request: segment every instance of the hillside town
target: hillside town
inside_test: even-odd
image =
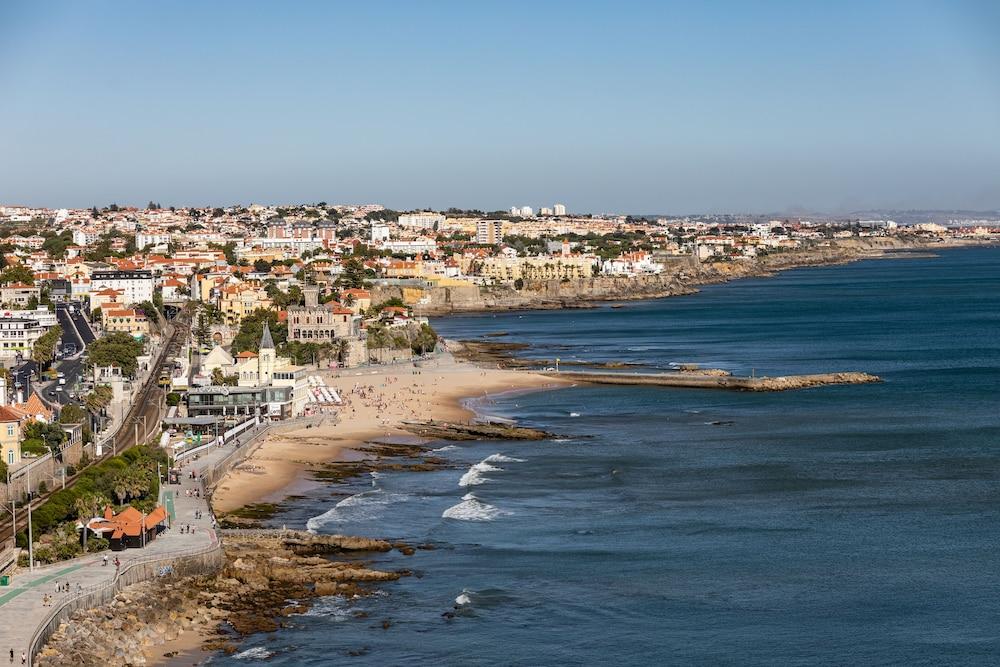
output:
[[[888,219],[817,219],[711,215],[676,218],[571,214],[563,203],[540,207],[514,206],[507,210],[394,211],[379,205],[258,205],[206,208],[167,208],[150,201],[146,208],[112,205],[87,209],[50,209],[0,205],[0,364],[0,414],[3,455],[1,475],[22,494],[32,493],[79,464],[103,456],[102,439],[119,429],[143,383],[156,383],[170,407],[162,422],[180,437],[214,436],[249,419],[279,420],[320,412],[339,400],[316,373],[322,370],[407,362],[433,353],[440,343],[426,316],[440,312],[441,300],[456,302],[461,295],[534,294],[543,289],[606,281],[605,296],[628,298],[629,280],[663,277],[681,280],[702,265],[734,267],[850,242],[915,240],[923,244],[996,240],[1000,234],[1000,221],[986,218],[904,224]],[[184,332],[162,366],[157,364],[182,313]],[[473,298],[470,309],[492,307]],[[529,299],[516,302],[519,308],[539,303]]]
[[[586,307],[594,302],[686,294],[703,284],[801,266],[834,263],[897,252],[998,241],[1000,222],[989,217],[898,222],[885,217],[825,218],[713,215],[676,218],[570,214],[565,205],[511,207],[509,211],[394,211],[379,205],[238,206],[223,208],[165,208],[151,201],[148,206],[53,210],[0,205],[0,484],[12,521],[0,553],[0,576],[18,572],[23,586],[34,586],[34,566],[72,559],[95,559],[95,551],[138,549],[171,555],[199,541],[182,525],[171,531],[180,507],[210,535],[216,524],[199,494],[220,479],[275,425],[327,424],[327,433],[343,432],[347,405],[356,420],[355,398],[378,395],[357,376],[381,373],[418,373],[450,357],[427,317],[446,313],[506,309]],[[377,412],[359,423],[389,428],[389,415],[418,419],[417,405],[405,394],[376,399]],[[279,488],[298,473],[290,460],[269,469]]]

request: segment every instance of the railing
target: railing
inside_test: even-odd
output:
[[[160,576],[171,575],[183,576],[217,571],[223,565],[224,557],[220,540],[214,539],[210,544],[191,548],[170,554],[148,556],[131,559],[120,568],[112,579],[83,589],[56,604],[35,630],[28,645],[29,664],[34,664],[34,658],[58,627],[74,612],[80,609],[97,607],[108,603],[125,587]],[[209,562],[191,563],[185,566],[176,561],[194,559],[201,556],[210,556]]]

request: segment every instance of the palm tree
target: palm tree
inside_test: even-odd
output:
[[[350,349],[350,344],[348,340],[344,338],[339,338],[334,344],[334,349],[338,364],[344,364]]]
[[[112,491],[118,500],[118,504],[122,505],[128,497],[130,486],[127,472],[121,472],[112,479]]]
[[[83,520],[100,515],[105,507],[111,504],[107,498],[100,494],[94,493],[80,495],[74,502],[74,507],[79,519]]]

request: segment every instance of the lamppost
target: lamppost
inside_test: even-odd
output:
[[[28,523],[27,527],[28,533],[29,563],[29,571],[33,572],[34,568],[33,549],[32,521],[31,517],[32,503],[32,497],[33,495],[30,480],[30,467],[26,471],[27,476],[28,500]]]

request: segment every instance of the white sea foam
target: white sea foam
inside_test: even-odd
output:
[[[348,600],[340,595],[319,598],[316,604],[301,615],[308,616],[328,618],[335,622],[340,622],[349,620],[352,616]]]
[[[468,595],[473,592],[467,589],[463,589],[462,593],[455,598],[455,604],[460,606],[470,604],[472,599]]]
[[[254,647],[233,655],[233,658],[241,660],[261,660],[269,658],[274,655],[273,653],[264,647]]]
[[[479,485],[489,480],[483,476],[484,473],[500,471],[503,470],[484,461],[472,466],[459,480],[459,486],[463,487]]]
[[[442,514],[442,518],[465,521],[471,521],[482,522],[491,521],[499,517],[511,514],[510,512],[498,508],[490,504],[484,503],[473,496],[470,498],[445,510]]]
[[[572,417],[579,417],[580,415],[580,413],[576,412],[570,412],[569,416]]]
[[[526,460],[507,456],[497,453],[485,458],[483,462],[490,463],[504,463],[523,462]]]
[[[433,452],[441,452],[450,451],[458,449],[458,447],[454,445],[447,445],[442,447],[431,450]]]
[[[306,526],[308,531],[316,532],[327,524],[358,521],[377,518],[388,505],[405,501],[409,499],[408,494],[388,493],[379,488],[350,496],[338,502],[334,507],[322,514],[308,519]]]

